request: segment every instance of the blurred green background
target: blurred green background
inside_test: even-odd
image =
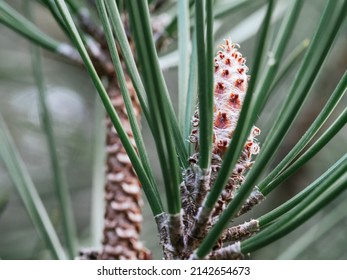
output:
[[[90,239],[92,173],[94,140],[96,135],[95,110],[98,100],[92,84],[86,72],[82,69],[68,63],[61,58],[44,51],[43,65],[49,104],[54,118],[54,128],[60,160],[65,172],[70,188],[81,247],[95,246]],[[32,76],[29,43],[4,26],[0,24],[0,111],[6,122],[52,220],[55,225],[59,224],[60,217],[53,191],[51,172],[45,138],[41,128],[38,109],[37,90]],[[275,259],[279,257],[294,257],[300,259],[347,259],[347,192],[317,214],[308,222],[282,239],[252,254],[251,259]],[[42,259],[49,258],[49,252],[45,250],[43,242],[35,230],[8,175],[4,166],[0,160],[0,259]],[[347,28],[346,22],[313,88],[311,96],[306,102],[303,109],[272,164],[276,164],[296,142],[315,118],[333,90],[347,67]],[[347,151],[347,130],[343,129],[322,151],[271,195],[263,204],[252,211],[246,218],[256,218],[261,214],[272,209],[296,193],[315,179]],[[265,10],[246,10],[242,12],[216,21],[216,46],[229,36],[241,45],[240,51],[247,60],[248,67],[252,70],[252,65],[256,33]],[[290,43],[287,48],[287,54],[306,38],[310,38],[319,20],[325,1],[306,0]],[[260,142],[266,136],[267,132],[295,74],[294,67],[276,90],[275,94],[258,120],[257,125],[262,131]],[[346,213],[339,222],[311,244],[300,254],[292,253],[288,248],[295,250],[297,240],[308,232],[314,237],[324,225],[321,220],[338,205],[342,205],[339,210]],[[173,51],[178,43],[173,39],[161,54],[161,60],[171,96],[175,104],[177,97],[177,55]],[[156,231],[156,227],[146,201],[144,211],[143,239],[147,247],[152,250],[156,258],[161,258]],[[40,6],[35,7],[36,21],[41,29],[56,38],[66,40],[49,13]],[[143,132],[154,168],[160,183],[160,171],[153,143],[147,127],[143,122]],[[272,28],[273,37],[275,37],[280,21],[289,1],[278,1]],[[328,123],[332,123],[333,119],[347,104],[345,96]],[[21,10],[22,1],[7,1],[16,9]],[[61,228],[57,226],[57,231],[61,233]],[[337,216],[336,210],[331,217]]]

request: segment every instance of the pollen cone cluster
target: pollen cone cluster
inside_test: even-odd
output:
[[[210,187],[214,184],[224,156],[233,136],[247,90],[249,76],[247,75],[248,69],[245,64],[246,60],[237,49],[238,45],[231,42],[228,38],[221,46],[214,60],[214,105],[213,128],[213,142],[211,168],[208,188],[204,190],[203,197],[205,197]],[[219,215],[233,198],[235,192],[244,181],[244,174],[252,165],[252,156],[258,154],[259,150],[259,146],[256,138],[260,133],[260,129],[254,126],[253,127],[243,149],[240,157],[215,207],[207,229],[217,220]],[[184,181],[181,185],[182,194],[185,213],[184,219],[186,227],[191,227],[194,223],[198,209],[201,205],[201,201],[196,201],[197,186],[198,174],[199,146],[199,128],[199,110],[197,107],[192,120],[192,124],[193,128],[190,136],[190,142],[195,145],[195,153],[191,156],[190,161],[191,165],[185,172],[184,177]]]

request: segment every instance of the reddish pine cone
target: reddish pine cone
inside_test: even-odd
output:
[[[248,68],[245,64],[246,60],[241,53],[237,51],[238,44],[232,43],[230,39],[226,39],[224,44],[220,45],[220,50],[215,57],[214,94],[214,116],[213,139],[213,153],[223,157],[224,154],[230,142],[238,120],[247,89],[249,76],[247,74]],[[246,145],[250,154],[249,157],[253,154],[257,154],[259,150],[259,146],[254,139],[260,132],[260,128],[254,127],[247,141]],[[197,109],[192,120],[193,129],[190,137],[190,141],[196,144],[196,151],[198,151],[199,121],[199,114]]]
[[[197,108],[192,119],[192,131],[190,137],[190,141],[195,144],[195,152],[189,159],[190,167],[185,170],[181,186],[182,204],[184,211],[184,223],[190,235],[189,228],[194,224],[203,200],[215,182],[222,164],[224,155],[232,139],[246,94],[249,76],[247,75],[248,69],[245,63],[246,59],[237,50],[238,44],[233,44],[229,38],[220,46],[220,50],[215,57],[214,76],[214,100],[213,131],[213,145],[211,161],[211,168],[208,180],[202,178],[201,170],[198,166],[199,156],[199,109]],[[233,198],[236,190],[241,186],[245,179],[244,174],[252,167],[252,156],[259,153],[259,146],[256,138],[260,133],[260,128],[253,126],[234,169],[230,175],[218,200],[214,207],[212,214],[212,218],[206,224],[205,232],[199,232],[199,236],[193,236],[196,245],[207,233]],[[202,184],[198,183],[204,180],[209,185],[205,188],[201,188]],[[223,246],[223,240],[219,239],[216,249]]]

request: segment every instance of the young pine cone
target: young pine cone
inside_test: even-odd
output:
[[[247,90],[249,76],[247,74],[248,68],[245,64],[246,60],[237,49],[238,45],[227,39],[224,44],[220,45],[220,49],[215,57],[214,73],[214,107],[213,130],[213,143],[212,154],[210,186],[212,186],[215,180],[221,165],[224,156],[233,136]],[[254,125],[251,131],[240,157],[216,206],[213,215],[215,218],[223,211],[228,203],[233,197],[234,192],[244,182],[244,173],[252,166],[252,156],[258,154],[259,150],[259,146],[256,138],[260,133],[260,129]],[[195,190],[193,188],[196,177],[194,173],[194,165],[198,163],[199,151],[199,110],[196,108],[192,121],[193,128],[190,137],[190,141],[195,144],[195,153],[191,158],[192,167],[184,173],[190,176],[185,176],[185,191],[192,194]],[[186,211],[190,213],[195,212],[200,205],[194,205],[194,212],[188,204],[195,202],[190,199],[182,204],[190,209]]]

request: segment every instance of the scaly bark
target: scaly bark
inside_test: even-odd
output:
[[[106,173],[105,196],[106,203],[105,210],[105,218],[103,248],[99,259],[150,259],[150,253],[142,244],[139,239],[142,221],[142,214],[141,209],[142,205],[141,190],[140,184],[133,169],[130,161],[124,149],[109,117],[107,115],[106,120],[107,129],[106,148]],[[109,82],[108,93],[116,110],[120,117],[130,139],[134,142],[133,136],[127,116],[122,97],[115,78]],[[140,107],[135,95],[134,89],[129,81],[129,91],[132,97],[133,104],[137,117],[140,118]]]
[[[141,186],[133,169],[131,163],[108,115],[106,115],[106,154],[105,207],[103,237],[102,243],[103,247],[101,253],[94,250],[88,251],[82,251],[79,258],[86,259],[150,259],[151,255],[150,250],[146,249],[140,240],[140,235],[142,220],[142,213],[141,208],[143,203],[141,192]],[[135,148],[135,143],[128,119],[125,106],[123,100],[119,87],[111,58],[109,53],[105,36],[102,29],[93,22],[87,13],[79,13],[79,24],[82,29],[94,39],[94,43],[88,50],[94,65],[98,72],[98,74],[106,80],[108,84],[107,91],[114,107],[117,112],[128,135]],[[138,121],[140,121],[140,106],[138,101],[132,84],[127,75],[128,89],[132,98],[134,109]]]

